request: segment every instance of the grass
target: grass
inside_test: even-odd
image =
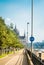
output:
[[[10,54],[13,54],[14,52],[13,50],[11,53],[10,51],[7,55],[7,53],[2,53],[4,54],[0,55],[0,58],[2,58]],[[16,50],[15,53],[18,53],[18,50]]]
[[[0,58],[2,58],[10,54],[13,54],[13,50],[12,52],[7,53],[9,54],[5,53],[1,55],[0,54]]]
[[[0,54],[0,58],[7,56],[7,54],[2,54],[1,56]]]

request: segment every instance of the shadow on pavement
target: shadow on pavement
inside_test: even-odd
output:
[[[22,65],[29,65],[25,52],[22,54],[24,55]]]

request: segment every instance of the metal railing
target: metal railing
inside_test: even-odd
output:
[[[30,52],[30,51],[26,49],[26,50],[30,57],[31,57],[31,53],[32,55],[32,61],[34,65],[44,65],[44,63],[39,59],[41,58],[39,58],[34,54]]]

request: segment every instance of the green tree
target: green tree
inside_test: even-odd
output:
[[[11,24],[11,28],[8,28],[4,21],[4,18],[3,20],[1,16],[0,18],[0,48],[8,48],[12,47],[13,49],[13,47],[18,48],[22,48],[23,46],[19,40],[17,35],[16,32],[13,32],[15,31],[10,29],[13,28],[13,24]]]

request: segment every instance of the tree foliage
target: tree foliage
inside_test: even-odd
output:
[[[3,20],[1,16],[0,18],[0,48],[8,48],[13,47],[18,48],[22,48],[23,46],[19,40],[18,37],[14,31],[7,27],[7,26],[4,21],[4,18]]]

